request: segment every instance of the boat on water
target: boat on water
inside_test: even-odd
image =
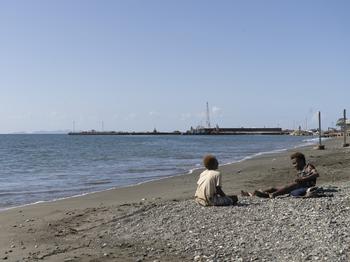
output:
[[[293,136],[313,136],[318,135],[312,131],[308,130],[295,130],[291,132],[290,135]]]

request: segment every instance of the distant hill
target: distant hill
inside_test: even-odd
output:
[[[57,130],[49,131],[41,130],[41,131],[25,132],[26,131],[18,132],[14,132],[10,134],[67,134],[72,131],[70,130]]]
[[[66,134],[70,132],[72,130],[55,130],[53,131],[38,131],[30,132],[33,134]]]

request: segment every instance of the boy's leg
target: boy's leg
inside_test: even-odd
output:
[[[298,183],[292,183],[290,184],[289,184],[281,188],[274,192],[270,193],[270,197],[273,198],[277,196],[287,194],[294,190],[299,188],[300,187],[302,186]]]
[[[243,196],[256,196],[265,198],[269,198],[269,193],[272,193],[278,190],[275,188],[269,188],[265,190],[258,189],[260,190],[256,190],[252,193],[251,193],[247,191],[243,191],[242,189],[241,194]]]
[[[273,188],[270,188],[262,191],[268,193],[272,193],[278,191],[278,189],[271,187]]]
[[[269,198],[269,193],[258,190],[256,190],[253,192],[253,196],[255,196],[263,198]]]
[[[253,194],[247,191],[245,191],[241,190],[241,196],[253,196]]]
[[[270,189],[262,190],[256,190],[253,192],[253,196],[255,196],[263,198],[269,198],[271,193],[275,192],[278,190],[275,188],[268,188]]]

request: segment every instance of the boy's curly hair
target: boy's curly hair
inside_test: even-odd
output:
[[[305,155],[299,152],[297,152],[293,153],[290,157],[290,159],[295,159],[302,160],[305,164],[306,162]]]
[[[203,159],[203,163],[205,167],[209,170],[214,170],[218,168],[218,161],[215,156],[211,155],[206,155]]]

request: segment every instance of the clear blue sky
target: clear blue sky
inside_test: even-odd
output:
[[[206,101],[210,106],[212,123],[224,127],[276,127],[291,128],[298,125],[316,127],[316,111],[322,111],[324,129],[333,125],[342,114],[342,109],[350,109],[350,1],[293,0],[287,1],[236,1],[178,0],[70,1],[66,0],[55,1],[5,0],[0,2],[0,133],[23,131],[72,129],[72,124],[75,120],[77,130],[100,129],[103,120],[105,130],[151,130],[155,127],[163,131],[183,130],[205,123]]]

